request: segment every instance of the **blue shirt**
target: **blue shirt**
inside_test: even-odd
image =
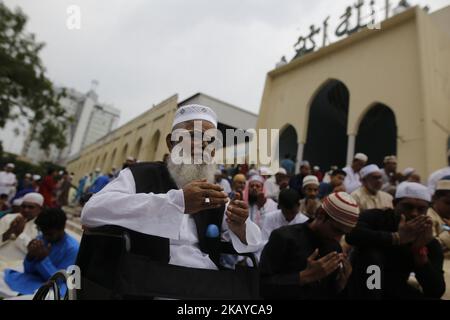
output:
[[[27,256],[24,261],[24,273],[13,270],[7,268],[4,272],[4,280],[12,290],[24,295],[25,294],[32,294],[46,282],[49,280],[52,275],[61,270],[65,270],[70,266],[75,264],[79,246],[78,241],[66,233],[62,240],[51,245],[50,252],[47,257],[40,261],[32,260]],[[38,236],[37,239],[42,240],[44,245],[48,245],[48,242],[44,240],[42,236]],[[64,295],[65,289],[65,283],[61,288]]]
[[[94,183],[89,189],[89,192],[94,193],[96,193],[100,191],[108,184],[110,180],[108,176],[106,175],[102,175],[97,178]]]

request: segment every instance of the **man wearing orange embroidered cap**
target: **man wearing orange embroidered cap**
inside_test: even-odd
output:
[[[261,294],[263,298],[272,299],[329,299],[345,296],[347,283],[352,272],[352,268],[339,243],[343,235],[349,233],[357,224],[359,213],[358,205],[349,194],[341,192],[331,194],[325,198],[321,207],[317,210],[315,218],[309,222],[301,224],[286,226],[273,231],[262,253],[260,265],[261,273]]]
[[[375,299],[439,299],[445,291],[445,284],[443,274],[443,256],[441,245],[433,236],[431,219],[426,215],[429,207],[431,199],[428,189],[421,184],[409,182],[402,182],[397,188],[394,204],[394,209],[378,209],[368,210],[362,213],[355,229],[346,237],[346,241],[355,248],[352,256],[353,274],[349,284],[349,292],[352,298]],[[421,291],[407,283],[412,272],[421,287]],[[367,271],[370,266],[376,266],[375,280],[369,282]]]

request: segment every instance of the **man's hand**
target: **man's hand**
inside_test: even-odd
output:
[[[25,227],[27,221],[26,220],[22,215],[19,215],[11,222],[10,227],[3,235],[3,241],[6,241],[10,239],[13,235],[16,237],[20,235],[23,231]]]
[[[412,242],[426,229],[429,222],[427,216],[419,216],[415,218],[410,221],[406,222],[406,219],[404,215],[402,215],[401,220],[399,224],[398,234],[400,239],[400,245],[408,244]]]
[[[217,185],[208,183],[206,179],[191,182],[182,188],[184,194],[185,208],[185,214],[194,214],[207,209],[218,208],[226,204],[229,200],[227,194],[223,192],[223,188]],[[209,203],[204,200],[209,198]]]
[[[348,259],[346,254],[340,254],[341,261],[340,265],[341,267],[338,273],[337,279],[337,286],[338,292],[340,292],[345,289],[346,286],[349,278],[352,272],[352,267]]]
[[[244,201],[235,200],[230,203],[227,208],[226,215],[226,221],[230,230],[231,231],[236,234],[243,244],[247,244],[246,237],[246,221],[249,216],[248,206]]]
[[[45,258],[49,255],[50,251],[51,245],[45,246],[43,242],[40,240],[34,239],[29,243],[28,248],[28,254],[29,258],[38,260],[39,261],[43,260]]]
[[[265,196],[264,192],[260,192],[259,194],[258,192],[257,199],[256,203],[258,208],[259,209],[263,208],[267,200],[266,196]]]
[[[332,273],[338,268],[341,261],[341,256],[335,252],[330,253],[323,257],[318,260],[315,259],[319,256],[319,251],[317,248],[313,253],[307,260],[307,265],[306,269],[300,272],[300,285],[304,285],[318,281],[326,277]]]
[[[422,231],[414,241],[413,240],[412,247],[414,249],[418,249],[423,247],[433,240],[432,222],[430,218],[428,216],[426,222],[425,220],[425,225]]]

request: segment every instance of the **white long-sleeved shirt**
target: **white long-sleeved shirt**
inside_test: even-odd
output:
[[[345,171],[347,175],[346,176],[344,181],[344,185],[348,194],[350,194],[361,186],[360,177],[359,173],[355,172],[354,172],[353,168],[349,166],[342,169]]]
[[[191,215],[185,214],[184,195],[182,190],[171,190],[165,194],[141,193],[137,194],[133,175],[129,169],[125,169],[119,174],[118,178],[114,180],[98,193],[94,195],[84,207],[81,218],[83,224],[88,227],[97,227],[105,225],[117,225],[146,234],[170,239],[170,264],[195,268],[212,269],[218,269],[209,256],[200,250],[195,221]],[[231,241],[235,250],[240,253],[256,252],[261,244],[261,230],[248,218],[246,222],[246,235],[247,245],[243,244],[237,236],[228,227],[224,216],[222,227],[222,240]]]
[[[13,193],[15,189],[15,186],[17,182],[16,176],[13,172],[0,171],[0,194],[7,194],[10,200],[13,195],[12,193]]]

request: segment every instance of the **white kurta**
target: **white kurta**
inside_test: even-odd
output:
[[[350,194],[361,186],[360,177],[359,173],[355,172],[352,168],[348,166],[343,169],[346,173],[347,174],[344,181],[344,185],[348,194]]]
[[[307,222],[309,219],[307,216],[299,212],[291,222],[287,221],[283,214],[281,210],[278,210],[267,213],[263,221],[261,230],[262,236],[262,244],[261,248],[257,254],[258,260],[259,260],[264,247],[267,243],[270,237],[270,234],[275,230],[281,227],[291,225],[299,224]]]
[[[262,223],[264,219],[264,216],[268,213],[274,211],[278,209],[278,205],[276,202],[269,198],[267,198],[265,204],[260,210],[256,204],[251,205],[251,207],[249,204],[249,215],[250,219],[260,227],[262,226]]]
[[[81,218],[82,224],[88,227],[97,227],[105,225],[118,225],[138,232],[170,239],[170,264],[195,268],[212,269],[218,269],[210,258],[200,250],[195,222],[192,216],[185,214],[184,195],[182,190],[171,190],[165,194],[142,193],[136,194],[135,181],[129,168],[121,171],[119,176],[98,193],[94,195],[84,207]],[[235,234],[229,230],[224,216],[222,235],[222,240],[231,241],[236,251],[240,253],[256,252],[261,244],[261,230],[248,218],[246,222],[246,235],[247,245],[243,244]]]
[[[13,172],[0,171],[0,194],[7,194],[9,197],[9,199],[14,196],[13,193],[15,189],[15,186],[17,182],[16,176]]]
[[[37,237],[38,233],[38,230],[35,224],[35,219],[28,221],[25,225],[23,232],[14,240],[2,241],[2,235],[9,229],[12,222],[19,214],[9,214],[0,219],[0,271],[2,271],[6,268],[14,268],[18,265],[21,265],[28,251],[27,247],[30,241]]]

